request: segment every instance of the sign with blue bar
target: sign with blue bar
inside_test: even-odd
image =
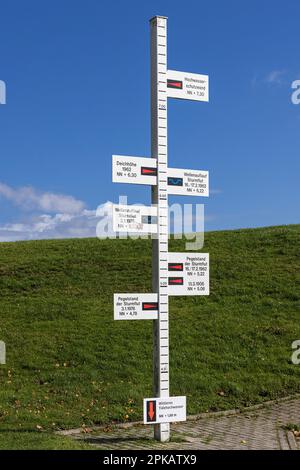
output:
[[[172,194],[196,196],[200,196],[209,197],[209,175],[208,171],[200,170],[192,170],[184,169],[168,168],[168,176],[167,180],[168,184],[168,193]]]

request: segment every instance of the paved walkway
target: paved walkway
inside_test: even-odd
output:
[[[68,435],[76,439],[84,440],[104,450],[147,449],[193,450],[198,449],[247,449],[251,450],[260,449],[270,449],[295,450],[300,449],[300,438],[296,437],[294,432],[285,427],[291,424],[300,426],[300,397],[273,402],[269,402],[263,406],[248,408],[241,411],[237,410],[221,413],[204,414],[190,418],[184,423],[175,423],[171,425],[172,435],[171,443],[160,443],[153,440],[153,431],[152,426],[136,423],[94,428],[85,430],[81,429],[64,431],[60,434]]]

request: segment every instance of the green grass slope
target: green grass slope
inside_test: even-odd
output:
[[[113,292],[151,292],[151,241],[75,239],[70,240],[37,241],[0,244],[0,338],[7,344],[7,365],[0,365],[0,448],[2,432],[17,432],[29,435],[31,431],[50,433],[57,429],[118,421],[140,420],[142,416],[142,398],[152,395],[152,321],[133,321],[113,322]],[[258,403],[300,391],[300,367],[291,363],[291,343],[300,337],[300,225],[207,233],[203,251],[211,253],[211,295],[207,297],[171,297],[170,302],[170,374],[172,395],[187,395],[188,413],[193,414],[208,410],[221,410]],[[170,251],[185,251],[184,241],[170,241]]]

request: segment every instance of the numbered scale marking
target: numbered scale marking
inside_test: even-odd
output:
[[[154,424],[154,435],[157,440],[166,441],[170,438],[170,422],[186,420],[186,397],[169,397],[169,295],[209,295],[209,255],[205,253],[168,253],[168,194],[209,197],[209,171],[168,168],[167,115],[167,98],[175,98],[209,102],[209,76],[170,70],[167,69],[167,17],[155,17],[150,19],[151,33],[151,158],[113,155],[112,160],[112,182],[150,185],[152,193],[152,207],[113,205],[113,230],[120,232],[156,234],[152,241],[152,294],[114,294],[114,316],[115,320],[146,319],[154,319],[154,398],[144,399],[144,424]]]

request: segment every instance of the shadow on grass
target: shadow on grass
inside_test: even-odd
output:
[[[12,429],[6,428],[8,429],[0,429],[0,434],[10,433],[14,433],[18,434],[23,433],[30,433],[40,435],[46,432],[44,430],[43,432],[32,429]]]
[[[117,443],[128,442],[145,441],[145,443],[148,443],[157,442],[153,440],[155,439],[150,439],[139,437],[95,437],[91,438],[86,438],[82,439],[84,442],[92,444],[100,444]]]

